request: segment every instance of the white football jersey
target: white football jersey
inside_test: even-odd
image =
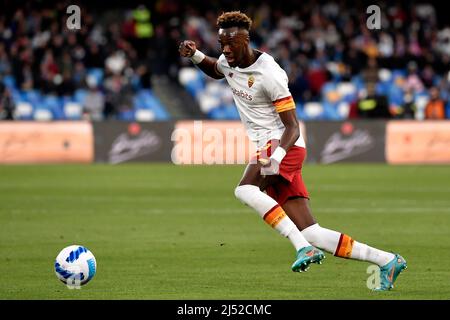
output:
[[[278,64],[273,57],[266,53],[262,53],[252,65],[246,68],[230,67],[223,54],[219,58],[217,62],[217,70],[224,75],[233,93],[233,97],[243,123],[245,127],[250,140],[256,143],[258,148],[263,147],[270,139],[280,139],[285,129],[278,113],[289,110],[295,109],[295,104],[288,87],[288,78],[286,73]],[[305,147],[305,143],[302,135],[300,131],[300,136],[294,145]]]

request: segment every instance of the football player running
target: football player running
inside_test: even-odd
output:
[[[315,220],[309,206],[309,196],[302,178],[301,169],[306,156],[306,148],[304,139],[300,131],[295,109],[295,104],[288,87],[288,78],[286,73],[269,54],[251,48],[249,33],[251,29],[252,21],[247,15],[238,11],[224,13],[217,18],[218,38],[222,53],[218,59],[207,56],[197,49],[194,41],[186,40],[180,43],[179,52],[182,57],[190,58],[193,63],[207,75],[215,79],[225,79],[231,88],[234,100],[250,140],[256,143],[258,152],[246,168],[242,178],[234,192],[238,199],[258,212],[265,222],[291,241],[296,250],[296,258],[290,269],[296,272],[306,271],[312,263],[321,264],[325,256],[321,249],[339,257],[366,261],[376,264],[380,267],[380,286],[374,290],[390,290],[400,272],[407,267],[405,259],[400,255],[380,250],[354,240],[348,235],[322,227]]]

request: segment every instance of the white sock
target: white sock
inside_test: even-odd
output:
[[[392,260],[396,256],[392,253],[386,252],[369,246],[365,244],[354,241],[353,248],[351,256],[352,259],[367,261],[374,263],[381,267],[385,265]]]
[[[387,252],[368,246],[365,244],[355,241],[347,235],[328,229],[320,227],[319,224],[314,224],[304,229],[302,233],[307,240],[314,246],[334,254],[336,256],[371,262],[381,266],[385,265],[395,257],[394,254]]]
[[[305,238],[292,221],[285,213],[281,206],[272,198],[266,194],[260,191],[259,187],[252,185],[242,185],[235,188],[235,196],[243,203],[249,206],[258,212],[259,214],[265,221],[268,224],[278,231],[283,236],[288,238],[294,246],[297,251],[301,248],[308,246],[310,246],[310,244]]]
[[[331,253],[334,253],[338,245],[340,236],[341,234],[335,231],[327,229],[321,227],[316,223],[302,230],[302,233],[304,236],[312,245]]]

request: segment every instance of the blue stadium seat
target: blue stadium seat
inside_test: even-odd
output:
[[[239,120],[240,118],[240,116],[236,106],[235,105],[231,103],[232,104],[224,105],[224,112],[227,120]]]
[[[407,75],[407,71],[404,69],[393,69],[392,72],[392,77],[394,82],[396,78],[399,77],[405,78]]]
[[[336,90],[337,84],[336,82],[327,82],[322,86],[321,91],[322,97],[326,97],[329,92],[334,91]]]
[[[104,79],[104,70],[101,68],[91,68],[87,70],[87,74],[88,78],[89,76],[93,77],[96,81],[97,85],[101,85]]]
[[[133,101],[135,110],[138,109],[143,108],[151,110],[154,114],[156,120],[169,120],[170,116],[163,104],[160,101],[153,93],[151,89],[143,89],[138,92]]]
[[[295,102],[296,106],[296,110],[297,118],[301,120],[305,120],[306,118],[306,117],[303,110],[304,107],[302,102],[298,101]]]
[[[193,97],[197,97],[202,90],[203,92],[204,86],[204,85],[200,79],[200,78],[197,79],[187,83],[186,85],[186,89]]]
[[[71,100],[71,99],[65,100],[67,99],[63,99],[63,107],[64,119],[69,120],[81,120],[83,116],[83,106],[80,104]]]
[[[52,95],[48,95],[43,97],[42,104],[38,107],[47,109],[52,112],[53,119],[57,120],[61,120],[64,119],[63,103],[61,98]]]
[[[20,120],[33,120],[33,118],[34,108],[32,104],[26,101],[18,101],[16,104],[16,109],[15,107],[14,115],[15,119]]]
[[[389,89],[388,96],[389,103],[394,105],[401,106],[404,104],[404,94],[403,89],[395,85],[391,85]]]
[[[322,104],[324,111],[323,115],[321,117],[322,119],[327,120],[342,120],[340,115],[338,114],[337,110],[338,102],[335,103],[331,103],[327,101],[323,101]]]
[[[209,118],[217,120],[227,120],[227,116],[225,108],[221,107],[220,107],[210,110],[207,114]]]
[[[365,88],[365,83],[361,75],[356,75],[351,78],[351,81],[355,86],[357,90],[358,91],[364,88]]]
[[[34,106],[33,119],[39,121],[50,121],[55,119],[51,107],[47,104],[43,102],[41,102]]]
[[[394,84],[391,82],[387,82],[388,81],[384,82],[379,82],[376,84],[376,88],[375,90],[378,95],[388,96],[389,95],[390,87]]]
[[[185,88],[193,97],[197,98],[200,93],[204,90],[206,86],[205,75],[200,71],[195,68],[183,68],[179,74],[179,81]]]
[[[11,89],[12,98],[15,104],[16,104],[22,101],[25,101],[25,99],[20,91],[20,90],[15,89]]]
[[[38,104],[42,101],[42,97],[40,91],[38,90],[36,90],[32,89],[34,90],[30,90],[24,91],[22,92],[22,96],[25,101],[29,102],[34,106]]]
[[[84,105],[85,99],[87,94],[87,90],[83,89],[77,89],[75,92],[73,97],[74,101],[82,105]]]
[[[305,102],[303,110],[304,120],[321,120],[325,119],[325,110],[322,103],[317,101],[311,101],[306,103]]]
[[[438,86],[442,80],[442,77],[441,76],[436,74],[436,75],[433,76],[432,83],[434,86]]]
[[[142,89],[142,85],[140,77],[136,75],[133,75],[131,78],[131,85],[133,89],[133,90],[138,91]]]
[[[6,87],[11,90],[12,89],[17,89],[16,83],[16,79],[11,75],[7,75],[3,76],[3,82]]]

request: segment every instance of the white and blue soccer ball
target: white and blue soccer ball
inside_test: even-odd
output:
[[[87,284],[95,275],[97,267],[96,259],[91,251],[85,247],[80,245],[71,245],[61,250],[61,251],[56,258],[55,263],[55,273],[59,280],[69,286],[79,286]]]

